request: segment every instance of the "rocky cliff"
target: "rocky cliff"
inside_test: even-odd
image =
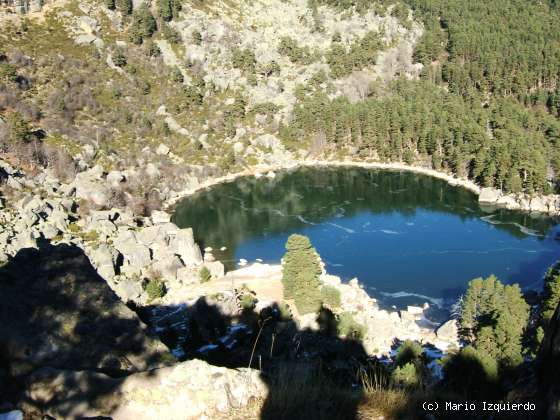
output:
[[[66,245],[54,246],[44,243],[37,249],[29,248],[20,250],[9,262],[0,268],[0,290],[3,300],[0,310],[0,348],[2,355],[2,395],[13,395],[30,373],[43,367],[104,372],[113,375],[120,375],[160,366],[167,360],[171,360],[165,348],[137,317],[135,313],[124,305],[90,264],[87,258],[79,248]]]

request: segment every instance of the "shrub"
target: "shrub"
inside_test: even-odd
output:
[[[115,10],[116,4],[115,5],[115,0],[105,0],[105,6],[110,10]]]
[[[119,49],[117,50],[116,50],[112,58],[113,59],[113,63],[118,67],[123,67],[127,65],[127,59],[123,51]]]
[[[68,230],[72,233],[77,234],[81,230],[79,226],[74,222],[73,222],[68,225]]]
[[[177,44],[181,41],[181,37],[178,31],[166,24],[162,24],[162,25],[161,29],[163,38],[172,44]]]
[[[407,388],[412,388],[418,386],[420,381],[417,372],[416,367],[414,363],[406,363],[405,365],[396,367],[391,376],[392,381],[395,385]]]
[[[349,337],[357,339],[361,339],[365,337],[366,331],[366,327],[356,321],[353,314],[349,312],[342,312],[337,316],[337,320],[338,334],[342,336]]]
[[[99,233],[95,230],[92,230],[85,232],[82,237],[83,237],[84,241],[91,242],[97,242],[99,238]]]
[[[322,303],[326,305],[331,308],[336,308],[340,307],[341,303],[341,296],[340,292],[337,288],[333,286],[326,285],[321,288],[321,297]]]
[[[148,295],[148,303],[156,299],[163,297],[166,293],[166,289],[164,284],[161,280],[157,279],[151,279],[146,286],[146,291]]]
[[[259,72],[261,74],[266,77],[273,75],[279,75],[281,70],[279,64],[275,61],[269,61],[271,62],[265,64],[260,67]]]
[[[233,67],[241,70],[242,72],[250,74],[254,74],[255,70],[256,60],[254,52],[247,48],[243,49],[237,48],[232,49],[232,63]]]
[[[202,93],[200,88],[192,85],[183,87],[183,94],[185,101],[187,105],[202,105],[204,97]]]
[[[32,131],[30,124],[23,117],[20,113],[16,111],[9,114],[7,119],[8,131],[8,140],[11,144],[16,145],[24,143],[28,143],[31,141]]]
[[[144,81],[140,81],[139,80],[138,85],[143,95],[147,95],[150,94],[151,90],[151,84],[148,82]],[[151,122],[148,120],[146,120],[146,125],[149,129],[151,126]]]
[[[234,166],[236,162],[235,154],[234,154],[233,150],[230,150],[227,152],[219,159],[218,164],[219,168],[223,171],[227,171],[228,170]]]
[[[249,293],[246,293],[241,296],[240,301],[240,305],[243,310],[251,310],[255,308],[257,301],[253,294]]]
[[[192,39],[194,44],[196,45],[200,45],[202,41],[202,37],[201,33],[197,30],[194,30],[192,33]]]
[[[211,273],[209,269],[205,266],[204,266],[200,269],[199,274],[199,279],[201,283],[203,283],[208,282],[211,278]]]
[[[156,43],[151,42],[148,47],[147,50],[149,56],[152,57],[157,57],[161,55],[161,51],[159,47]]]
[[[280,110],[279,106],[275,104],[270,102],[260,103],[255,105],[250,111],[251,115],[261,114],[266,116],[269,123],[275,114]]]
[[[179,83],[183,83],[184,79],[183,75],[179,68],[178,67],[174,67],[171,72],[171,80],[174,82]]]
[[[0,62],[0,79],[4,79],[12,82],[17,81],[18,76],[17,75],[16,70],[14,66],[6,62]]]
[[[283,37],[280,42],[278,49],[279,53],[288,57],[292,63],[297,63],[305,65],[310,64],[314,61],[313,55],[307,47],[303,48],[298,46],[297,42],[293,39],[289,37]]]
[[[423,352],[422,346],[418,342],[410,340],[406,340],[398,347],[396,357],[396,362],[397,366],[403,366],[409,363],[413,363],[418,361]]]

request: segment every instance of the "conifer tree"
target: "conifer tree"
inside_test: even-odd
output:
[[[484,354],[496,360],[503,366],[516,366],[522,362],[522,337],[529,320],[529,306],[523,298],[521,290],[517,284],[504,286],[494,275],[484,279],[480,278],[472,280],[466,293],[461,303],[461,310],[460,325],[462,338]]]
[[[556,308],[560,302],[560,263],[557,263],[547,271],[544,280],[544,290],[541,316],[542,320],[542,324],[545,328],[553,315]]]
[[[179,0],[158,0],[157,6],[158,14],[164,21],[168,22],[178,15],[182,8],[181,4]]]
[[[138,9],[134,11],[132,18],[132,23],[129,29],[129,34],[132,42],[136,44],[141,44],[144,39],[151,37],[157,28],[157,24],[155,19],[146,4],[142,4]]]
[[[132,13],[133,9],[133,4],[132,0],[117,0],[115,1],[116,7],[123,15],[129,15]]]
[[[319,276],[321,272],[321,268],[318,254],[311,244],[310,240],[305,236],[297,234],[293,234],[288,239],[286,246],[287,251],[283,259],[283,274],[282,281],[284,288],[284,296],[288,299],[294,299],[299,312],[303,314],[316,311],[319,307],[321,302],[320,285]]]
[[[8,115],[7,121],[9,130],[8,135],[9,141],[13,144],[17,144],[26,143],[31,140],[31,132],[32,132],[30,124],[23,117],[20,113],[16,111]]]
[[[458,353],[449,355],[444,359],[443,370],[444,376],[443,383],[445,387],[465,395],[470,395],[475,398],[480,397],[488,398],[492,396],[496,393],[498,380],[498,365],[495,359],[483,351],[476,349],[470,345],[465,347]]]

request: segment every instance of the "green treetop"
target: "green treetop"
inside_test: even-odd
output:
[[[132,13],[133,9],[133,4],[132,0],[117,0],[115,1],[116,7],[123,15],[129,15]]]
[[[517,284],[505,286],[493,275],[485,279],[479,278],[472,280],[461,304],[461,310],[460,325],[462,338],[467,342],[473,344],[475,348],[505,366],[515,366],[522,362],[522,347],[521,340],[529,319],[529,306],[525,301],[522,295],[521,290]]]
[[[541,315],[543,323],[546,326],[552,317],[556,308],[560,302],[560,263],[558,263],[549,269],[544,279],[544,293],[542,305],[542,311]]]
[[[9,114],[7,119],[9,130],[9,141],[13,144],[17,144],[26,143],[31,140],[31,136],[32,130],[30,125],[23,117],[19,112],[14,112]]]
[[[144,39],[151,37],[153,33],[157,30],[157,23],[146,4],[142,4],[138,9],[133,12],[132,23],[129,29],[129,33],[131,41],[136,44],[141,44]]]
[[[283,259],[283,276],[282,281],[284,288],[284,296],[288,299],[294,299],[298,311],[302,314],[314,312],[319,308],[321,300],[320,285],[319,276],[321,272],[321,268],[318,254],[307,237],[299,234],[293,234],[288,239],[286,245],[286,253]]]

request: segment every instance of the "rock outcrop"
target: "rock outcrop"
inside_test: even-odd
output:
[[[86,201],[99,205],[107,205],[106,200],[109,194],[109,185],[121,183],[127,176],[121,172],[113,171],[106,175],[101,165],[81,172],[71,184],[61,183],[48,172],[41,173],[34,181],[25,177],[6,163],[2,163],[0,167],[5,175],[5,184],[17,182],[32,189],[34,193],[22,191],[15,202],[5,202],[6,209],[0,213],[0,262],[14,256],[23,248],[38,248],[41,241],[47,240],[57,244],[68,244],[82,249],[89,258],[98,273],[117,293],[123,301],[146,302],[146,297],[142,283],[143,279],[158,278],[167,283],[168,288],[173,290],[198,281],[198,271],[203,262],[201,250],[195,242],[191,228],[181,229],[171,222],[171,216],[163,211],[154,211],[151,217],[135,217],[127,209],[91,210],[78,215],[77,210]],[[224,271],[222,262],[214,261],[207,263],[214,277],[223,275]]]
[[[492,205],[500,207],[504,207],[511,210],[518,210],[538,213],[559,214],[560,212],[560,195],[535,196],[533,197],[526,194],[505,194],[500,190],[492,188],[482,188],[479,197],[479,201],[481,204]]]
[[[94,168],[77,174],[73,184],[75,191],[76,197],[90,201],[96,205],[101,207],[107,205],[110,195],[109,189],[101,182],[103,174],[103,168],[99,166],[95,166]]]
[[[56,418],[79,418],[101,416],[109,416],[115,420],[136,420],[149,419],[184,420],[213,419],[220,415],[225,415],[232,409],[246,406],[251,400],[267,398],[267,386],[261,379],[258,371],[246,368],[234,369],[213,366],[201,360],[191,360],[173,366],[131,375],[123,379],[115,379],[103,374],[87,371],[78,372],[48,368],[36,372],[29,379],[26,390],[26,405]]]
[[[0,294],[3,298],[3,303],[0,307],[0,354],[7,359],[9,376],[16,378],[26,375],[38,368],[45,366],[77,370],[95,370],[113,373],[141,371],[160,364],[166,349],[159,341],[150,335],[135,313],[124,305],[103,279],[98,275],[81,249],[72,246],[40,244],[39,249],[23,249],[0,270]]]

